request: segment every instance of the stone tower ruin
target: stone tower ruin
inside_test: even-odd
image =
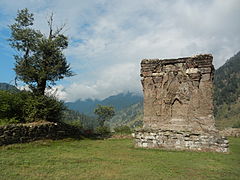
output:
[[[215,123],[213,113],[213,101],[212,92],[214,69],[212,63],[213,59],[212,55],[207,54],[205,55],[199,55],[192,57],[188,57],[176,59],[166,59],[162,60],[156,59],[144,59],[141,63],[141,73],[144,96],[144,129],[135,132],[135,145],[138,147],[176,149],[184,149],[206,151],[228,152],[228,142],[226,138],[219,136],[218,132],[215,127]]]

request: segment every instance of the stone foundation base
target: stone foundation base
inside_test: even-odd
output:
[[[225,137],[221,136],[216,133],[194,133],[185,131],[163,130],[141,130],[137,131],[134,131],[136,132],[132,134],[135,139],[135,147],[150,148],[155,148],[170,149],[181,150],[202,151],[221,152],[226,153],[228,152],[228,148],[229,146],[228,141]]]

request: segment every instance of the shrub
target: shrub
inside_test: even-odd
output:
[[[111,132],[109,127],[105,126],[100,126],[95,129],[95,134],[99,135],[104,136],[110,135]]]
[[[27,122],[41,121],[41,120],[53,122],[57,122],[61,120],[63,114],[63,110],[65,109],[63,102],[59,101],[55,98],[54,97],[40,96],[34,96],[33,94],[29,94],[31,95],[26,99],[24,106],[24,110],[25,120]]]
[[[63,111],[65,108],[63,102],[59,101],[55,98],[54,97],[40,96],[36,96],[32,94],[34,93],[24,91],[13,93],[6,91],[0,91],[0,124],[22,123],[29,122],[39,121],[42,120],[47,121],[56,122],[60,121],[62,117]]]
[[[115,128],[114,129],[115,132],[121,134],[131,134],[132,132],[131,128],[129,126],[123,125],[121,126],[119,126]]]
[[[24,104],[24,100],[21,96],[21,95],[17,93],[13,93],[6,91],[0,91],[0,118],[1,124],[5,124],[14,123],[24,122],[23,108]]]

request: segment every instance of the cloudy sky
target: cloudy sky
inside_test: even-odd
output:
[[[219,67],[229,58],[235,54],[240,50],[240,0],[142,0],[0,0],[0,82],[5,82],[13,84],[15,75],[12,69],[14,66],[14,60],[13,55],[17,52],[11,49],[8,44],[9,33],[8,25],[13,23],[18,9],[28,8],[35,16],[35,27],[47,33],[47,17],[53,12],[55,16],[55,24],[59,26],[65,22],[67,25],[64,33],[69,37],[69,46],[65,53],[73,71],[78,75],[59,81],[56,88],[61,99],[68,101],[73,101],[78,99],[95,98],[100,99],[123,92],[131,91],[129,92],[141,93],[141,89],[139,73],[140,69],[140,61],[144,58],[169,58],[189,56],[197,54],[209,53],[213,54],[215,68]]]

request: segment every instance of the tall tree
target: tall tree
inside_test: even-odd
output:
[[[98,117],[99,123],[101,127],[103,127],[105,122],[106,121],[111,119],[115,114],[114,108],[112,106],[108,106],[98,105],[96,109],[95,108],[94,112]]]
[[[70,65],[67,63],[66,58],[62,51],[68,47],[68,40],[66,36],[62,34],[63,26],[59,28],[53,29],[53,13],[48,20],[49,32],[47,36],[38,30],[32,28],[34,21],[34,17],[32,13],[29,13],[28,9],[24,9],[19,11],[15,19],[15,23],[9,26],[11,31],[11,38],[9,39],[11,47],[15,48],[20,54],[14,56],[16,61],[14,70],[15,70],[17,79],[22,81],[28,85],[36,95],[44,95],[45,90],[47,86],[54,85],[56,81],[73,75],[70,69]]]

